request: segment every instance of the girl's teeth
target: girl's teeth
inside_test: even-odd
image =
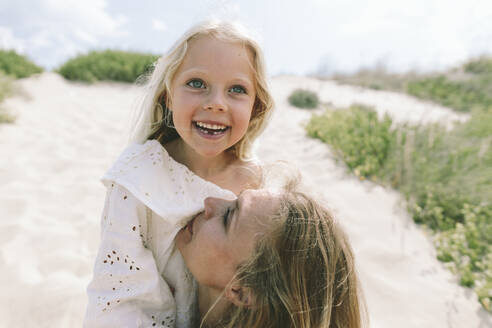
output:
[[[221,125],[211,124],[200,122],[196,122],[197,126],[204,128],[215,130],[222,130],[226,128],[226,126]]]

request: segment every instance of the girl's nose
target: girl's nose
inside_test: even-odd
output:
[[[227,110],[227,104],[225,100],[225,95],[224,97],[223,93],[218,90],[213,92],[212,92],[208,98],[207,99],[205,105],[204,103],[204,108],[207,110],[211,110],[221,112],[223,112]]]

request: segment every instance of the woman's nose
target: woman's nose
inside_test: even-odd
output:
[[[209,197],[207,197],[204,201],[205,219],[209,219],[213,217],[213,213],[215,212],[217,198]]]
[[[206,219],[210,219],[214,217],[215,215],[221,211],[221,209],[227,206],[228,201],[224,199],[212,197],[207,197],[204,201],[205,220]]]

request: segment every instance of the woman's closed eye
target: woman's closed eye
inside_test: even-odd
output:
[[[192,88],[198,89],[202,89],[205,88],[205,83],[200,79],[193,79],[189,81],[185,84]]]
[[[229,217],[231,210],[231,208],[229,207],[227,207],[224,213],[223,218],[223,224],[225,229],[227,230],[227,229],[229,222]]]

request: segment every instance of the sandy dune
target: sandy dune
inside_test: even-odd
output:
[[[98,180],[126,143],[126,129],[132,104],[139,91],[135,86],[103,82],[92,86],[66,82],[56,74],[47,73],[18,82],[31,99],[19,96],[9,99],[4,104],[19,117],[14,125],[0,125],[0,287],[0,327],[80,327],[86,303],[85,288],[91,277],[91,272],[99,237],[99,219],[105,192]],[[368,304],[372,327],[435,328],[492,327],[492,316],[482,309],[472,291],[458,286],[456,280],[435,258],[435,252],[429,239],[411,220],[401,207],[398,194],[366,181],[362,182],[345,172],[342,166],[335,163],[326,145],[306,137],[301,124],[309,118],[310,113],[290,107],[285,100],[293,88],[308,87],[318,92],[322,100],[338,106],[345,106],[355,102],[376,106],[381,113],[388,112],[398,121],[426,122],[439,121],[449,125],[455,119],[467,119],[444,108],[420,102],[403,95],[337,85],[333,82],[294,77],[278,77],[271,80],[278,111],[258,146],[259,157],[266,161],[286,159],[298,166],[305,176],[311,189],[327,200],[350,235],[357,256],[361,278]]]

